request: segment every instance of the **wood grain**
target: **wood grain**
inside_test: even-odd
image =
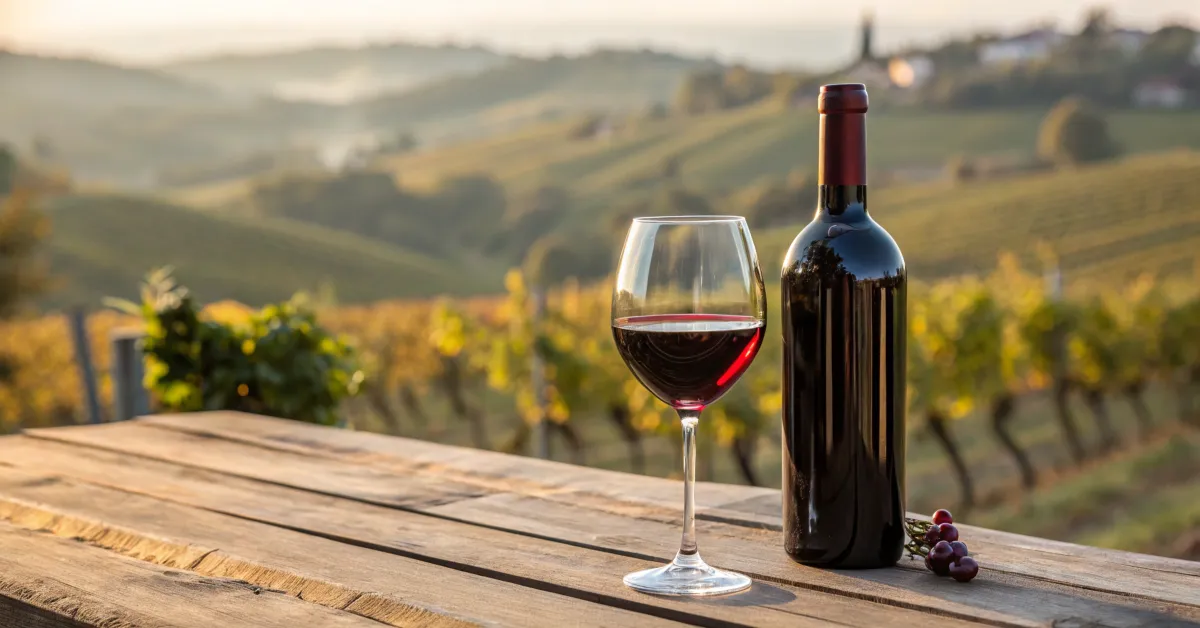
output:
[[[655,616],[702,625],[729,626],[824,625],[829,621],[858,627],[885,621],[929,625],[950,625],[941,618],[768,583],[759,583],[747,594],[722,599],[688,600],[647,596],[635,593],[620,583],[623,574],[654,564],[641,560],[331,497],[147,460],[123,459],[115,454],[42,442],[40,450],[29,445],[6,449],[7,439],[0,439],[0,459],[66,475],[77,474],[108,485],[120,485],[124,491],[156,496],[282,526],[369,549],[424,560],[453,573],[458,570],[539,588]],[[142,495],[88,499],[88,490],[68,489],[63,483],[37,486],[29,492],[0,478],[0,499],[24,501],[36,494],[49,510],[68,503],[76,510],[86,505],[88,517],[124,528],[143,524],[151,515],[143,508],[131,515],[130,501]],[[525,595],[509,598],[508,605],[524,609],[530,605]],[[297,549],[311,552],[308,542]]]
[[[1075,545],[963,526],[974,550],[987,555],[991,569],[1081,588],[1200,606],[1200,566],[1192,562]],[[282,444],[281,449],[339,460],[352,460],[401,473],[417,473],[412,462],[387,452],[396,448],[426,461],[437,460],[437,478],[444,481],[448,476],[468,484],[483,474],[495,480],[509,468],[524,469],[521,458],[390,437],[303,425],[291,429],[279,420],[231,413],[215,413],[198,421],[194,416],[163,416],[150,418],[145,422],[189,433],[272,447]],[[638,487],[625,481],[607,485],[608,481],[630,475],[538,461],[529,462],[573,469],[569,474],[552,476],[547,485],[538,486],[524,470],[509,492],[531,495],[569,505],[588,507],[639,519],[678,524],[679,482],[638,476],[640,486],[667,486],[675,493],[663,502],[651,503],[636,491]],[[775,531],[781,529],[779,492],[758,488],[725,486],[721,498],[739,498],[701,512],[700,519],[737,526]],[[473,452],[485,460],[477,467],[471,465]],[[497,456],[508,460],[506,465],[496,461]],[[742,529],[729,534],[748,535]],[[329,432],[328,440],[315,437]],[[590,471],[598,475],[588,479]]]
[[[400,464],[404,469],[440,477],[452,477],[481,486],[489,486],[500,492],[514,492],[546,496],[558,493],[589,494],[653,505],[678,501],[682,492],[678,482],[659,478],[428,442],[348,430],[337,430],[285,420],[233,412],[215,412],[202,414],[162,415],[142,418],[140,422],[300,453],[346,460]],[[778,495],[776,490],[698,481],[696,493],[698,509],[759,496]]]
[[[512,540],[514,535],[480,527],[502,528],[634,558],[668,559],[679,529],[661,523],[592,511],[521,495],[495,494],[485,498],[447,502],[427,507],[429,512],[477,524],[473,528],[355,503],[326,506],[328,497],[264,486],[234,477],[221,478],[227,470],[221,462],[246,445],[127,424],[122,429],[55,431],[38,435],[155,458],[160,448],[173,452],[170,461],[216,472],[197,481],[197,470],[169,477],[174,465],[127,459],[136,469],[119,472],[106,466],[86,468],[93,457],[97,464],[116,466],[121,457],[82,447],[58,455],[26,445],[11,452],[0,448],[0,460],[25,452],[29,464],[49,465],[57,472],[96,476],[121,487],[325,535],[336,535],[350,542],[379,543],[378,528],[392,525],[392,538],[421,539],[419,549],[387,546],[394,551],[414,551],[427,558],[479,568],[475,552],[483,550],[487,569],[503,564],[503,577],[544,578],[545,565],[528,565],[530,554],[555,565],[574,556],[551,544]],[[1181,603],[1068,587],[1011,574],[990,572],[968,587],[937,579],[916,568],[849,572],[820,571],[793,565],[778,549],[775,534],[707,523],[701,542],[706,556],[716,564],[746,571],[758,579],[906,608],[1005,625],[1044,625],[1096,620],[1114,626],[1179,623],[1198,618],[1197,608]],[[588,571],[604,569],[604,581],[587,580],[588,573],[555,573],[561,584],[615,596],[628,592],[619,586],[619,576],[636,565],[597,559],[592,552]],[[270,463],[236,474],[304,489],[327,460],[309,456],[310,472],[301,477],[281,477]],[[422,477],[397,475],[390,482],[400,504],[410,504],[404,490]],[[340,513],[336,522],[305,514],[334,508]],[[486,549],[460,546],[464,536],[483,539]],[[266,461],[299,454],[263,450]],[[382,493],[377,487],[367,493],[373,501]],[[877,621],[856,609],[855,614]]]
[[[0,518],[14,525],[87,542],[148,563],[192,571],[200,575],[234,578],[336,609],[344,609],[391,625],[445,628],[471,625],[578,626],[609,626],[637,622],[649,625],[672,625],[665,621],[454,570],[389,554],[122,491],[108,489],[11,467],[0,476]],[[153,469],[123,466],[111,469],[111,474],[157,472]],[[54,467],[59,460],[48,456],[41,467]],[[329,519],[331,510],[323,509],[312,514]],[[15,439],[0,438],[0,448]],[[175,472],[187,476],[187,470],[175,468]],[[100,467],[82,465],[93,472]],[[7,449],[3,459],[12,461]],[[201,473],[198,483],[209,479]]]
[[[84,543],[24,530],[0,521],[0,624],[8,626],[102,626],[109,628],[168,626],[207,628],[214,626],[253,625],[268,628],[293,628],[297,626],[364,627],[380,625],[364,617],[310,603],[234,579],[205,577],[127,558]]]

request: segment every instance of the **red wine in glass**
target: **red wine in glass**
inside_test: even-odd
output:
[[[747,576],[708,565],[700,556],[695,527],[696,432],[703,409],[729,391],[757,356],[765,329],[766,305],[763,283],[754,245],[744,218],[733,216],[664,216],[635,218],[629,228],[614,283],[611,323],[616,348],[633,375],[649,392],[673,408],[679,416],[683,442],[683,532],[678,552],[670,564],[626,574],[624,583],[637,591],[659,595],[701,596],[727,594],[745,590],[753,584]]]
[[[624,317],[614,321],[613,334],[617,348],[627,365],[642,384],[656,396],[677,410],[701,410],[718,399],[733,385],[752,362],[759,349],[763,333],[763,321],[751,316],[693,313],[685,314],[649,315]]]

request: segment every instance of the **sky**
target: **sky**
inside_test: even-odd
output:
[[[423,41],[454,40],[528,51],[575,50],[602,43],[661,44],[694,52],[707,49],[722,56],[764,56],[770,48],[786,46],[788,37],[802,38],[836,30],[844,40],[864,9],[875,11],[883,44],[928,40],[971,29],[1012,30],[1045,19],[1073,29],[1093,0],[862,0],[833,3],[817,0],[0,0],[0,44],[27,50],[96,55],[131,62],[152,62],[166,58],[204,54],[224,49],[245,50],[298,47],[314,43],[350,43],[402,38]],[[1124,23],[1148,27],[1172,18],[1200,26],[1200,0],[1114,0],[1103,3]]]

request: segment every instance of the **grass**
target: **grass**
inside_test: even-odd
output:
[[[150,269],[164,265],[174,265],[179,279],[203,300],[233,299],[252,304],[286,298],[296,291],[335,287],[338,299],[353,302],[443,294],[474,294],[499,281],[497,277],[464,269],[375,241],[332,230],[294,222],[240,218],[236,216],[205,213],[140,197],[93,194],[58,198],[45,208],[54,225],[49,244],[51,270],[63,284],[46,298],[43,305],[58,306],[78,304],[97,305],[103,296],[135,296],[140,279]]]

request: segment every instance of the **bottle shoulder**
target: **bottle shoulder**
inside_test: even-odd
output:
[[[793,241],[785,256],[781,270],[784,277],[800,273],[847,273],[859,278],[906,277],[905,263],[901,250],[889,233],[870,217],[850,223],[846,223],[825,219],[819,216],[802,230]]]

